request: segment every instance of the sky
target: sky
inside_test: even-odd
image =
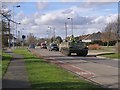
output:
[[[41,38],[49,38],[53,36],[54,35],[54,31],[55,29],[55,34],[56,36],[60,36],[63,38],[65,38],[66,34],[65,33],[65,21],[67,24],[67,34],[68,36],[72,35],[72,24],[73,26],[73,32],[74,36],[79,36],[84,34],[88,34],[95,33],[99,31],[103,31],[105,27],[108,23],[112,22],[117,19],[118,13],[118,4],[117,0],[113,2],[110,2],[113,0],[104,0],[104,2],[94,2],[94,0],[80,0],[82,1],[72,0],[70,1],[66,0],[66,2],[61,0],[56,1],[47,1],[47,0],[43,2],[39,1],[27,0],[26,2],[21,0],[17,0],[14,2],[10,2],[6,1],[2,3],[2,7],[4,12],[11,10],[11,18],[12,20],[14,16],[14,21],[21,23],[20,25],[17,25],[17,31],[19,31],[22,33],[20,34],[28,35],[29,33],[33,33],[36,37]],[[11,27],[12,29],[13,25],[11,22]],[[10,31],[13,33],[14,31],[14,29]],[[20,5],[20,7],[17,7],[15,6]],[[67,18],[72,18],[70,19]],[[72,23],[73,20],[73,25]],[[11,0],[13,1],[15,0]]]

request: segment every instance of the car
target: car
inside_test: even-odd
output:
[[[33,48],[34,49],[35,48],[35,44],[33,43],[29,45],[29,48]]]
[[[54,51],[52,50],[56,51],[59,51],[59,49],[57,45],[58,44],[52,43],[51,43],[49,47],[49,51]]]
[[[41,49],[47,49],[47,47],[46,43],[41,43],[41,47],[40,45]]]

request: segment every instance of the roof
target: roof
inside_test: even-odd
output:
[[[80,36],[79,38],[82,40],[101,40],[101,34],[103,33],[99,32],[96,32],[98,33],[89,34]]]

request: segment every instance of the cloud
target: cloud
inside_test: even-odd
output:
[[[118,16],[117,14],[112,14],[108,16],[99,16],[92,20],[92,21],[90,22],[99,24],[102,23],[107,24],[116,20]]]
[[[105,2],[99,1],[101,2],[97,1],[92,2],[94,1],[90,2],[92,1],[90,1],[86,1],[88,2],[84,2],[78,7],[82,8],[86,9],[85,8],[87,9],[92,8],[90,9],[95,8],[96,8],[100,6],[101,7],[111,4],[116,3],[114,2]]]
[[[31,19],[25,18],[20,22],[23,24],[27,24],[31,23],[30,20]]]
[[[82,8],[78,6],[72,6],[72,7],[64,9],[52,11],[50,11],[44,14],[38,11],[35,13],[31,15],[26,16],[22,11],[17,14],[18,18],[21,22],[23,24],[19,29],[22,27],[24,28],[24,32],[28,34],[30,32],[35,34],[35,36],[40,37],[51,37],[53,32],[53,29],[55,26],[56,30],[56,36],[62,36],[64,39],[65,35],[65,22],[67,22],[68,34],[68,36],[71,35],[71,21],[67,19],[68,17],[73,18],[74,35],[77,36],[84,34],[92,33],[95,32],[103,30],[103,29],[107,23],[111,22],[110,21],[115,19],[115,16],[117,16],[117,14],[105,15],[101,15],[97,16],[96,14],[96,17],[92,11],[92,8]],[[51,26],[52,28],[51,30],[47,28],[49,27],[47,26]],[[43,9],[47,7],[46,5],[45,7],[39,9]],[[89,14],[87,13],[91,13],[91,15]]]
[[[88,18],[87,16],[81,16],[79,13],[84,11],[85,12],[87,12],[87,10],[85,11],[84,9],[82,10],[78,8],[80,7],[74,7],[66,9],[50,12],[45,14],[42,14],[36,13],[35,16],[40,16],[36,18],[35,19],[35,23],[39,25],[42,25],[40,24],[45,25],[62,25],[66,22],[68,22],[69,25],[70,23],[70,21],[66,18],[73,18],[73,20],[74,24],[78,24],[76,25],[82,24],[86,24],[90,23],[90,20],[92,20],[92,17]]]
[[[74,10],[70,9],[67,9],[61,12],[64,14],[67,14],[72,12]]]
[[[26,16],[23,11],[20,11],[16,16],[15,14],[14,18],[19,21],[20,20],[24,19]]]
[[[8,12],[11,11],[7,8],[3,8],[2,7],[1,12]]]
[[[37,6],[36,4],[37,8],[37,9],[41,10],[47,7],[48,7],[48,2],[37,2]]]
[[[62,36],[64,39],[65,35],[65,24],[64,26],[66,19],[65,21],[64,17],[60,17],[60,14],[54,16],[54,18],[50,19],[52,18],[47,18],[50,17],[54,14],[48,14],[50,15],[46,14],[48,15],[44,15],[39,18],[34,19],[30,20],[29,18],[25,18],[21,21],[25,21],[23,22],[27,23],[27,26],[24,26],[24,27],[26,31],[26,33],[30,33],[30,32],[35,34],[38,37],[49,37],[47,36],[51,37],[53,32],[53,29],[55,26],[56,30],[56,36]],[[77,15],[75,18],[74,16],[74,23],[72,24],[74,24],[73,28],[75,37],[76,36],[84,34],[82,33],[87,34],[95,32],[102,31],[107,23],[111,20],[109,16],[105,16],[93,17],[79,17],[78,19]],[[68,19],[67,22],[67,26],[68,32],[68,36],[71,35],[71,23]],[[36,19],[37,20],[38,20],[37,24],[36,25],[32,22],[35,22]],[[51,32],[50,29],[48,29],[48,26],[49,26],[53,27],[51,28]],[[111,15],[112,18],[115,15]],[[49,31],[49,36],[47,32],[47,31]],[[35,21],[31,21],[33,20],[34,20]]]

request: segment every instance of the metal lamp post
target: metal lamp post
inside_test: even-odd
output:
[[[14,35],[15,33],[14,33],[14,23],[13,23],[13,48],[15,47],[15,37],[14,36],[17,36],[17,35]],[[13,21],[14,21],[14,8],[17,7],[17,8],[20,7],[20,5],[17,5],[17,6],[13,6]],[[16,28],[17,28],[17,23],[16,23]],[[16,30],[16,32],[18,31]],[[17,33],[16,34],[17,34]]]
[[[55,27],[48,26],[48,30],[49,28],[52,35],[53,34],[52,36],[51,34],[51,39],[53,35],[53,41],[55,41],[55,35],[56,37],[55,32]],[[52,34],[52,30],[53,28],[53,32]]]
[[[65,33],[66,35],[65,40],[67,37],[67,22],[65,22]]]
[[[48,26],[48,29],[50,29],[50,34],[52,34],[52,27],[50,26]],[[52,35],[49,36],[52,37]]]
[[[50,29],[50,39],[51,37],[51,27],[49,26],[48,25],[48,29]],[[52,40],[49,40],[49,44],[51,41]],[[49,32],[49,31],[48,30],[48,32]]]
[[[71,30],[73,36],[73,18],[66,18],[71,20]]]

